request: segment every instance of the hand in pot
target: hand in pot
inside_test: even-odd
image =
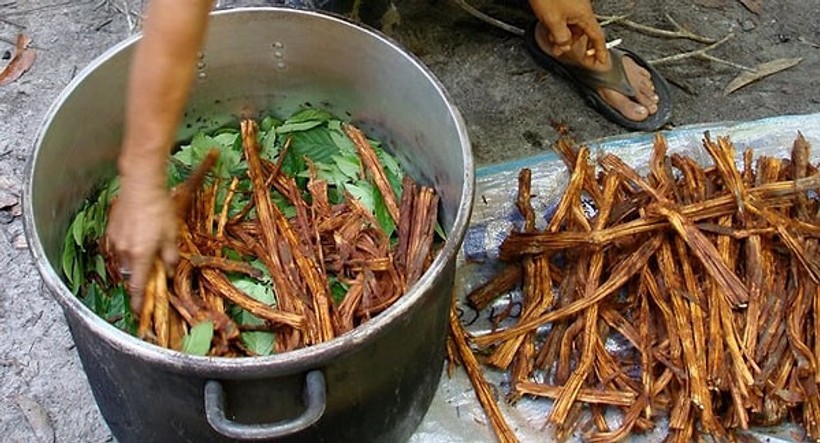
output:
[[[159,255],[167,266],[172,266],[176,263],[178,256],[176,240],[177,236],[177,225],[173,202],[164,186],[158,186],[139,178],[123,176],[121,180],[121,190],[116,203],[112,206],[107,229],[107,237],[117,254],[122,270],[128,273],[127,287],[130,295],[131,308],[135,314],[140,314],[144,291],[154,259]]]
[[[198,51],[202,45],[212,1],[199,0],[152,0],[147,7],[142,39],[138,44],[131,67],[127,97],[125,130],[122,152],[118,162],[121,179],[121,190],[118,202],[112,210],[106,235],[117,253],[121,264],[130,275],[128,288],[131,298],[131,306],[136,315],[140,312],[144,290],[153,261],[160,256],[167,265],[173,265],[177,259],[176,241],[177,229],[174,206],[166,186],[166,161],[194,76]]]

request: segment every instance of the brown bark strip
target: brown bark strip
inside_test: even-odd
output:
[[[307,187],[312,199],[312,208],[316,222],[314,225],[318,226],[322,221],[332,217],[332,210],[328,195],[328,181],[316,179],[315,177],[311,177]]]
[[[205,218],[204,221],[204,232],[211,236],[215,233],[214,224],[217,219],[215,217],[217,195],[220,183],[220,177],[214,177],[213,182],[210,187],[206,187],[206,193],[204,194],[205,206],[203,209]]]
[[[297,235],[298,240],[301,242],[301,247],[307,255],[316,257],[317,253],[314,249],[314,232],[311,231],[312,222],[309,215],[310,209],[302,197],[302,194],[293,178],[282,176],[280,175],[275,182],[281,184],[276,188],[296,207],[296,213],[295,222],[290,224],[291,227]],[[280,210],[277,206],[276,210]]]
[[[258,221],[261,232],[261,241],[270,256],[275,256],[278,244],[276,224],[274,222],[273,209],[268,188],[264,184],[264,178],[256,140],[257,127],[254,121],[244,120],[241,125],[244,152],[248,166],[248,174],[251,180]],[[289,297],[290,295],[284,292],[284,288],[277,287],[277,297]],[[272,276],[277,275],[277,269],[269,269]],[[277,264],[276,260],[271,260]]]
[[[228,280],[221,272],[213,269],[203,268],[200,273],[207,283],[213,290],[229,300],[243,309],[258,317],[269,321],[273,323],[299,329],[303,327],[303,317],[298,315],[271,308],[271,307],[256,300],[235,287]]]
[[[578,164],[578,158],[581,154],[581,150],[575,150],[571,142],[567,138],[562,138],[552,145],[552,149],[559,154],[567,168],[574,171]],[[595,181],[595,176],[592,172],[591,165],[587,164],[588,169],[584,175],[584,184],[583,188],[589,193],[594,201],[599,202],[602,200],[601,192]]]
[[[648,180],[653,181],[659,195],[674,201],[681,201],[682,193],[687,191],[691,192],[696,186],[693,181],[695,177],[687,177],[690,181],[689,186],[680,187],[675,185],[671,169],[671,160],[667,157],[668,146],[662,135],[659,133],[655,135],[652,153],[650,157],[650,173]]]
[[[523,257],[523,288],[522,313],[519,321],[525,321],[543,312],[546,308],[545,304],[552,305],[552,283],[549,277],[548,257],[541,256],[533,257]],[[519,188],[517,202],[517,206],[525,221],[523,228],[527,231],[535,230],[535,214],[530,202],[531,194],[531,173],[529,169],[522,169],[519,175]],[[522,344],[531,341],[531,337],[527,335],[521,335],[501,344],[486,362],[504,370],[512,363]],[[518,380],[522,380],[529,374],[534,348],[529,346],[522,355],[520,354],[513,371],[513,384]],[[542,303],[544,296],[549,298]]]
[[[708,317],[709,344],[707,352],[708,369],[709,379],[713,385],[722,388],[727,387],[729,374],[726,367],[726,358],[724,342],[724,333],[734,333],[734,330],[724,332],[721,321],[721,310],[723,306],[719,288],[715,283],[706,284],[707,301],[709,310]],[[731,248],[731,239],[726,236],[719,236],[716,241],[719,253],[724,261],[730,260]],[[752,284],[749,288],[749,307],[747,311],[747,315],[751,314],[759,305],[759,292],[757,287]],[[718,226],[729,226],[732,221],[732,216],[723,216],[718,219]],[[749,278],[745,281],[749,284]]]
[[[578,391],[577,400],[579,401],[592,404],[601,404],[628,407],[635,403],[637,396],[633,393],[614,390],[603,390],[588,388],[582,388]],[[518,388],[523,394],[554,399],[559,398],[566,388],[561,386],[552,386],[544,384],[527,381],[518,383]]]
[[[585,174],[587,170],[589,155],[589,150],[585,147],[581,147],[577,155],[576,163],[571,175],[566,189],[551,219],[546,231],[548,233],[554,233],[558,230],[573,206],[576,205],[583,187]]]
[[[802,332],[811,306],[809,297],[806,296],[807,288],[807,282],[800,279],[796,264],[793,259],[791,277],[795,287],[793,292],[794,298],[790,307],[787,322],[787,333],[792,350],[797,362],[798,370],[807,376],[816,374],[817,370],[817,362],[808,344],[806,343]]]
[[[714,415],[711,396],[706,381],[708,377],[706,363],[706,350],[703,309],[706,305],[699,302],[702,298],[693,272],[689,263],[687,251],[680,237],[676,237],[674,246],[677,251],[677,258],[682,270],[683,282],[676,280],[674,285],[670,284],[670,279],[674,278],[674,274],[663,275],[672,292],[673,308],[676,312],[683,341],[683,347],[692,397],[692,401],[700,411],[700,417],[705,429],[711,433],[719,433],[720,426]],[[671,261],[675,259],[672,245],[667,243],[661,247],[660,256],[663,270],[674,272],[675,268]],[[684,291],[690,295],[690,301],[685,301],[683,295]]]
[[[589,376],[595,362],[595,351],[599,344],[598,328],[599,304],[597,303],[587,307],[583,317],[584,325],[583,345],[579,364],[566,384],[562,395],[558,397],[548,419],[556,424],[563,423],[585,380]],[[615,175],[610,175],[605,182],[603,196],[593,230],[598,231],[606,225],[614,202],[615,194],[620,182],[619,178]],[[585,298],[589,297],[599,289],[599,282],[604,266],[604,252],[600,249],[596,249],[589,261],[589,268],[586,274],[587,282],[584,290]],[[580,153],[579,160],[585,158]]]
[[[269,193],[264,184],[261,162],[259,158],[259,149],[256,139],[257,126],[255,122],[246,120],[242,122],[243,146],[249,169],[248,173],[252,182],[257,212],[265,246],[272,259],[271,264],[281,268],[278,258],[274,258],[279,250],[278,235],[282,236],[290,247],[290,252],[306,283],[312,291],[314,309],[317,317],[319,335],[317,339],[321,342],[327,341],[334,337],[332,321],[330,314],[330,299],[327,287],[327,280],[314,260],[303,252],[299,241],[286,218],[276,206],[271,204]],[[277,285],[277,296],[286,297],[291,295],[284,293],[285,285]],[[281,274],[276,270],[270,269],[272,276]]]
[[[348,263],[350,270],[356,272],[360,271],[366,268],[372,271],[382,272],[391,270],[393,267],[393,260],[389,257],[378,257],[374,258],[357,258],[351,259]]]
[[[677,366],[680,361],[682,353],[682,346],[675,315],[672,310],[668,301],[669,297],[666,291],[662,291],[656,277],[649,268],[642,269],[641,282],[645,287],[650,298],[655,306],[660,312],[663,319],[664,327],[669,345],[669,359]],[[666,366],[672,369],[676,369],[667,363]]]
[[[601,319],[610,327],[622,335],[637,349],[642,350],[644,345],[641,338],[641,333],[615,308],[608,307],[600,310]],[[640,328],[643,324],[636,322]]]
[[[773,234],[777,233],[777,229],[772,227],[767,227],[743,229],[734,228],[728,225],[724,226],[718,224],[708,223],[696,223],[697,228],[704,232],[717,234],[723,237],[730,237],[731,239],[742,240],[752,237],[770,236]]]
[[[344,131],[354,144],[364,167],[371,175],[384,200],[387,210],[394,222],[399,223],[400,218],[399,207],[396,200],[396,196],[388,180],[385,172],[375,152],[370,145],[364,133],[353,125],[347,124],[344,127]]]
[[[234,272],[243,274],[260,280],[263,276],[262,271],[254,267],[248,263],[229,259],[221,257],[198,255],[194,254],[186,257],[195,268],[211,268],[220,270],[226,272]]]
[[[754,358],[755,361],[764,362],[770,361],[772,350],[777,347],[777,341],[784,331],[783,324],[785,305],[787,298],[788,266],[781,260],[776,260],[772,267],[771,291],[763,310],[766,315],[761,321],[761,325],[765,325],[760,334],[757,347]]]
[[[693,224],[672,207],[659,206],[658,211],[666,217],[679,236],[683,239],[711,277],[720,287],[724,295],[733,307],[746,307],[749,298],[748,290],[744,284],[722,259],[714,246]]]
[[[559,385],[565,385],[570,378],[571,372],[572,357],[574,350],[574,346],[577,336],[583,332],[585,326],[582,318],[577,318],[568,325],[565,332],[561,338],[560,346],[558,352],[558,357],[557,366],[555,370],[555,383]]]
[[[230,184],[223,203],[217,223],[217,228],[215,236],[216,240],[220,242],[224,240],[224,233],[225,227],[228,221],[228,215],[231,203],[236,192],[239,182],[239,178],[234,177]],[[215,253],[216,256],[220,256],[222,251],[219,248]]]
[[[611,431],[607,422],[604,416],[604,406],[597,404],[590,404],[589,406],[590,412],[592,416],[592,421],[597,429],[598,433],[605,432],[609,432]],[[585,432],[588,434],[596,433],[591,429]]]
[[[298,312],[295,307],[300,303],[293,292],[293,287],[287,278],[284,266],[279,257],[279,239],[273,214],[275,207],[271,202],[269,189],[265,184],[265,179],[256,139],[257,127],[255,122],[246,120],[241,123],[241,131],[243,142],[243,148],[248,167],[248,174],[251,181],[254,200],[259,226],[261,230],[261,246],[259,256],[266,265],[272,277],[278,306],[283,310],[285,314]],[[287,349],[298,344],[298,336],[282,332],[276,346]],[[233,291],[228,295],[242,301],[248,302],[249,296]],[[250,299],[258,304],[255,308],[265,310],[271,308]],[[300,315],[299,320],[294,326],[299,329],[304,322]],[[214,270],[203,270],[203,274],[207,273],[216,274]]]
[[[328,341],[334,337],[333,329],[330,311],[332,301],[329,292],[327,278],[322,268],[313,257],[307,255],[300,247],[299,241],[285,218],[277,208],[273,208],[273,213],[285,239],[291,248],[291,252],[298,268],[311,291],[313,298],[313,307],[316,315],[319,328],[319,337],[320,342]]]
[[[506,264],[497,274],[496,274],[489,280],[478,287],[468,294],[467,300],[471,307],[479,311],[483,310],[487,307],[497,298],[501,295],[510,291],[520,284],[523,273],[521,266],[515,263]]]
[[[535,233],[512,232],[503,242],[500,249],[502,260],[512,261],[523,254],[539,254],[557,250],[576,247],[602,245],[623,238],[668,228],[670,224],[665,216],[649,214],[645,217],[620,224],[594,233],[570,232],[561,232],[559,236],[541,232]],[[749,190],[749,195],[758,198],[761,204],[771,208],[789,204],[797,193],[820,187],[820,173],[804,179],[781,181],[760,185]],[[733,196],[721,195],[706,201],[678,207],[677,212],[692,222],[733,214],[737,210]],[[816,237],[820,231],[820,227],[803,224],[794,223],[804,234]]]
[[[474,391],[485,413],[489,419],[497,439],[501,443],[518,442],[517,438],[503,416],[494,397],[490,386],[484,377],[479,363],[475,357],[466,339],[467,334],[460,322],[454,305],[449,316],[450,335],[455,342],[459,358],[463,365],[473,386]]]
[[[292,136],[289,134],[278,156],[276,161],[270,169],[269,174],[265,182],[265,186],[268,187],[272,186],[274,182],[279,176],[282,166],[289,152],[290,148],[292,144]]]
[[[345,296],[338,308],[337,313],[337,335],[340,335],[351,330],[355,327],[354,316],[358,308],[362,298],[364,290],[364,273],[360,273],[357,277],[355,281],[351,283]]]
[[[805,138],[802,133],[798,132],[798,135],[793,144],[791,155],[792,179],[804,179],[809,173],[810,164],[809,162],[810,146],[808,142]],[[795,206],[797,218],[804,221],[808,221],[812,218],[809,211],[810,205],[808,196],[802,192],[796,194],[796,199]]]
[[[734,197],[737,207],[739,216],[743,218],[745,209],[745,202],[747,198],[747,192],[744,186],[740,172],[736,169],[735,158],[736,156],[734,147],[725,137],[719,137],[716,144],[711,139],[708,132],[704,139],[703,144],[707,151],[713,159],[715,166],[722,178],[724,185],[727,189]]]
[[[807,333],[814,336],[814,351],[815,361],[820,362],[820,285],[814,285],[810,293],[813,305],[813,329]],[[814,406],[814,417],[817,422],[816,429],[820,431],[820,402]],[[820,387],[820,369],[819,367],[815,374],[815,384]],[[813,435],[820,437],[820,432]]]
[[[409,247],[415,203],[418,193],[418,185],[408,176],[404,176],[402,186],[402,192],[399,215],[399,220],[397,224],[398,232],[398,244],[395,256],[397,267],[406,273],[408,249]]]
[[[583,298],[526,322],[522,322],[515,326],[505,330],[487,334],[475,338],[475,343],[481,347],[532,331],[541,325],[559,320],[574,314],[604,299],[618,289],[636,273],[640,271],[650,259],[655,250],[659,247],[661,242],[659,237],[653,237],[642,244],[640,248],[613,268],[608,279],[589,297]]]
[[[621,367],[626,363],[618,360],[605,348],[603,341],[598,339],[595,344],[595,350],[596,358],[595,362],[597,374],[602,385],[608,385],[616,387],[621,390],[627,392],[631,392],[636,394],[640,393],[642,388],[639,382],[625,373],[625,368]]]
[[[653,320],[650,315],[649,299],[646,292],[647,292],[646,286],[641,282],[638,292],[640,301],[638,319],[638,344],[635,345],[641,354],[641,380],[643,387],[642,395],[648,398],[653,399],[652,388],[654,376],[654,362],[651,348],[653,345],[652,338],[653,326]],[[652,403],[648,402],[644,411],[644,417],[648,419],[652,417]]]
[[[164,263],[160,260],[155,260],[153,267],[153,272],[155,276],[155,297],[153,315],[153,327],[157,341],[157,345],[167,348],[170,347],[170,319],[169,315],[170,302],[169,300],[170,296],[167,285],[167,277]]]
[[[219,156],[219,150],[213,147],[206,155],[206,156],[200,164],[187,179],[173,190],[173,196],[176,206],[178,216],[181,220],[185,220],[192,201],[194,197],[201,188],[206,176],[214,166]]]
[[[623,417],[621,426],[614,431],[594,433],[587,438],[588,443],[602,443],[617,442],[622,440],[627,437],[632,430],[637,424],[640,418],[641,411],[650,404],[646,396],[640,396],[634,403],[630,405]]]
[[[816,394],[810,397],[809,397],[804,406],[802,420],[806,429],[806,433],[810,441],[816,441],[820,440],[820,395]]]
[[[144,290],[142,307],[138,322],[137,337],[141,339],[155,341],[149,335],[151,329],[156,295],[156,275],[152,272],[150,275]]]
[[[177,351],[181,351],[184,338],[186,334],[185,321],[176,309],[169,309],[169,348]]]
[[[808,248],[804,240],[790,232],[789,225],[793,225],[800,222],[795,222],[768,209],[755,202],[747,201],[746,208],[751,212],[763,218],[769,223],[774,225],[784,244],[805,269],[812,280],[816,283],[820,284],[820,264],[814,255],[807,253]]]
[[[526,232],[531,232],[535,230],[535,214],[531,204],[531,170],[527,168],[524,168],[520,170],[518,178],[518,191],[516,203],[517,208],[524,220],[523,230]]]
[[[170,297],[170,301],[174,307],[189,325],[194,325],[199,321],[201,308],[196,303],[193,298],[192,291],[193,284],[192,281],[193,267],[188,260],[182,258],[177,265],[173,279],[173,289],[174,295]]]
[[[521,321],[540,314],[551,307],[555,301],[552,290],[553,284],[549,270],[549,256],[542,255],[533,257],[525,257],[523,264],[523,302]],[[505,367],[512,363],[512,390],[509,399],[515,399],[523,395],[517,387],[519,383],[527,380],[533,368],[536,348],[533,333],[517,337],[502,344],[492,356],[488,362],[501,367]],[[523,169],[519,175],[519,188],[517,206],[525,221],[523,229],[530,232],[536,229],[535,213],[531,203],[531,170]]]
[[[431,187],[421,187],[415,199],[410,239],[408,245],[406,279],[406,283],[408,287],[414,284],[421,276],[425,268],[425,261],[430,253],[434,237],[434,230],[437,218],[439,197],[435,193]]]
[[[598,338],[597,332],[598,312],[598,304],[594,303],[586,309],[584,317],[583,347],[579,364],[568,380],[561,395],[556,401],[548,418],[552,423],[559,424],[564,423],[583,383],[592,369],[595,357],[594,353]],[[589,282],[585,291],[587,297],[596,290],[603,265],[603,254],[597,251],[590,261]]]

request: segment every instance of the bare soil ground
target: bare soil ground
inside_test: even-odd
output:
[[[31,260],[23,235],[19,201],[24,168],[44,113],[77,71],[134,30],[135,16],[122,13],[125,8],[139,9],[140,0],[0,0],[0,59],[14,47],[10,43],[20,31],[32,37],[38,56],[31,70],[13,83],[0,88],[0,311],[0,437],[9,442],[76,441],[102,442],[112,439],[93,401],[60,308],[44,290]],[[449,0],[399,0],[400,21],[390,34],[422,59],[441,80],[467,120],[478,166],[544,152],[557,136],[550,122],[567,124],[577,139],[585,140],[622,133],[622,129],[608,122],[584,104],[569,85],[543,72],[528,57],[520,38],[475,19]],[[817,0],[764,0],[761,14],[752,13],[735,0],[596,0],[596,12],[609,15],[630,14],[629,20],[669,29],[668,15],[691,31],[718,39],[732,32],[735,36],[710,54],[747,67],[780,58],[803,57],[799,65],[725,96],[722,89],[740,72],[736,67],[692,58],[658,67],[676,86],[672,88],[675,105],[671,126],[726,120],[747,120],[770,116],[820,111],[820,30]],[[691,41],[653,38],[615,24],[606,27],[609,39],[622,38],[624,45],[651,59],[693,50],[704,46]],[[509,6],[483,0],[475,5],[498,17],[520,25],[529,19]]]

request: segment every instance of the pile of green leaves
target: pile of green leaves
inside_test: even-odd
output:
[[[102,318],[122,330],[132,334],[136,333],[137,321],[130,308],[129,297],[123,283],[113,283],[107,270],[105,257],[100,247],[100,240],[104,234],[110,205],[119,188],[118,179],[113,179],[99,187],[94,198],[86,201],[69,226],[63,243],[61,264],[65,280],[72,292],[81,299],[86,306]]]
[[[345,191],[358,199],[375,217],[382,229],[395,244],[397,237],[396,226],[389,214],[382,195],[372,181],[361,177],[362,165],[354,144],[343,131],[343,122],[327,111],[306,107],[284,120],[269,115],[260,121],[258,136],[262,158],[271,162],[281,162],[281,173],[294,178],[303,192],[303,197],[308,203],[312,200],[306,188],[310,175],[309,163],[313,164],[318,178],[328,181],[328,196],[331,204],[343,203]],[[110,277],[106,275],[105,260],[97,245],[104,232],[109,206],[117,190],[116,179],[104,185],[96,197],[86,202],[68,229],[63,250],[63,271],[69,288],[93,311],[127,333],[135,334],[135,318],[129,307],[128,296],[122,285],[109,285]],[[168,186],[173,187],[183,182],[203,160],[213,147],[221,151],[217,162],[208,179],[210,186],[215,179],[218,185],[215,206],[217,213],[223,207],[232,177],[240,178],[238,188],[229,205],[228,216],[233,217],[240,213],[253,198],[238,124],[208,133],[200,132],[171,155],[168,164]],[[240,256],[237,252],[226,248],[222,253],[227,258],[248,261],[263,272],[264,277],[260,280],[237,274],[226,274],[233,285],[255,299],[271,306],[275,306],[275,295],[268,270],[259,260]],[[207,321],[192,327],[183,344],[183,352],[203,355],[207,354],[214,327]],[[378,141],[369,140],[381,163],[396,195],[400,197],[403,172],[397,161]],[[274,333],[265,331],[242,331],[241,336],[242,344],[255,355],[270,355],[274,348]],[[257,326],[264,324],[262,320],[236,306],[231,306],[227,313],[240,325]],[[275,191],[271,191],[271,199],[288,219],[295,215],[296,209],[287,199]],[[340,302],[348,287],[331,274],[329,284],[336,303]],[[290,144],[283,159],[279,158],[288,139]],[[255,218],[252,210],[248,217]]]

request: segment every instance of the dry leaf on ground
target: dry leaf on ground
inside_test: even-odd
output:
[[[762,11],[762,0],[739,0],[742,5],[747,9],[755,14],[760,15]]]
[[[9,62],[0,72],[0,86],[8,84],[16,80],[29,69],[34,62],[36,57],[36,51],[28,47],[32,40],[31,38],[20,33],[17,38],[15,52]]]
[[[743,72],[731,81],[724,90],[724,95],[730,94],[743,87],[769,76],[790,68],[798,64],[802,61],[802,57],[796,58],[784,58],[775,60],[758,65],[754,71]]]

